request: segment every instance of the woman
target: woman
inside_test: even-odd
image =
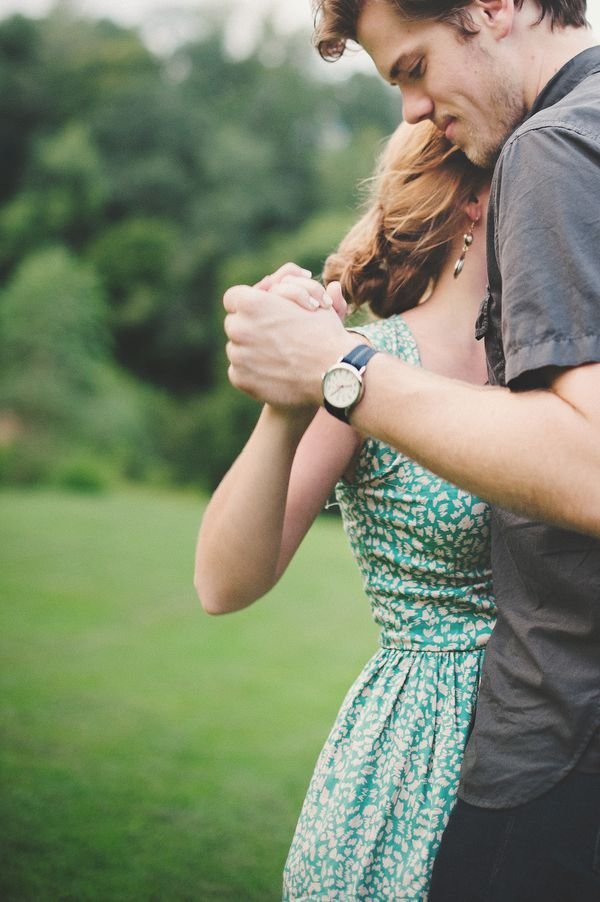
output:
[[[290,900],[425,900],[435,854],[454,800],[463,751],[474,709],[484,646],[493,626],[487,506],[469,494],[453,487],[382,443],[363,436],[325,412],[280,410],[266,406],[246,447],[213,496],[201,525],[196,562],[196,587],[207,611],[220,614],[247,606],[276,584],[334,485],[347,532],[381,636],[381,646],[348,693],[313,775],[285,868],[284,897]],[[337,308],[344,293],[356,307],[367,304],[378,319],[357,330],[375,347],[436,372],[481,384],[486,382],[484,351],[474,339],[474,322],[486,287],[484,228],[488,179],[427,122],[414,127],[402,125],[389,143],[376,176],[371,206],[325,265],[328,298]],[[323,303],[320,286],[289,265],[260,284],[287,299],[313,306]]]

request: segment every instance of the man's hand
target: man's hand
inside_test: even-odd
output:
[[[228,374],[232,385],[259,400],[280,408],[298,408],[313,407],[321,403],[321,378],[323,371],[358,343],[357,337],[346,332],[331,303],[327,308],[307,309],[290,301],[289,296],[280,294],[275,283],[268,289],[246,286],[237,286],[228,290],[223,298],[226,311],[225,331],[229,340],[226,349],[230,364]]]

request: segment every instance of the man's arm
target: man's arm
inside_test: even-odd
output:
[[[600,363],[573,368],[555,377],[549,390],[512,392],[504,388],[474,386],[397,364],[394,359],[378,356],[369,364],[365,395],[352,416],[353,426],[393,445],[449,481],[503,508],[600,536]]]
[[[450,481],[495,504],[537,518],[600,536],[600,364],[591,364],[560,372],[545,390],[514,392],[504,388],[474,386],[411,367],[387,355],[378,354],[369,363],[365,380],[365,395],[351,416],[353,427],[388,443]],[[235,386],[262,400],[290,407],[321,402],[321,373],[359,342],[356,335],[347,334],[332,311],[309,312],[262,291],[240,286],[226,293],[228,347],[231,380]]]

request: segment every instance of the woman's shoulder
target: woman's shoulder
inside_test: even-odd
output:
[[[416,342],[411,330],[402,315],[397,314],[387,318],[372,320],[357,326],[351,326],[350,330],[364,336],[370,344],[378,350],[398,357],[409,363],[416,365],[420,363]]]

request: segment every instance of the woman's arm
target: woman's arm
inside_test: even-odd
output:
[[[194,584],[205,610],[212,614],[228,613],[244,608],[268,592],[280,578],[312,523],[325,503],[338,479],[346,470],[363,440],[357,432],[320,409],[306,429],[310,414],[300,417],[266,405],[247,444],[215,492],[206,510],[198,537]]]

